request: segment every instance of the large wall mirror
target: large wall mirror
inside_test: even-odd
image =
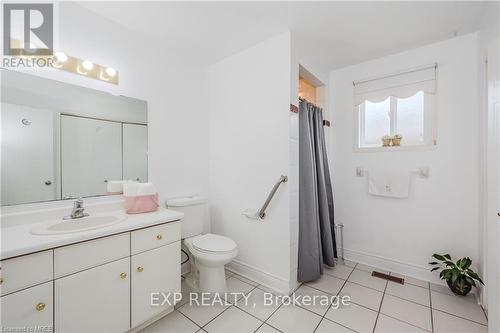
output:
[[[104,195],[107,195],[107,182],[111,180],[124,180],[147,181],[147,103],[141,100],[107,93],[27,74],[6,70],[1,70],[1,204],[6,205]]]

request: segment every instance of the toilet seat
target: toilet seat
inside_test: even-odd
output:
[[[204,253],[217,254],[222,254],[234,251],[237,246],[235,242],[231,239],[223,236],[212,234],[206,234],[195,238],[192,243],[192,246],[197,250]]]

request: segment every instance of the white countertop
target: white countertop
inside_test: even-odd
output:
[[[35,235],[30,232],[32,228],[41,224],[54,223],[54,219],[49,219],[34,223],[21,223],[2,227],[1,232],[0,259],[4,259],[58,247],[110,235],[129,231],[167,222],[179,220],[185,217],[183,213],[163,208],[160,208],[155,212],[140,214],[128,215],[124,221],[102,228],[85,231],[64,234],[50,235]],[[121,210],[107,211],[106,214],[113,215],[123,215],[125,210]]]

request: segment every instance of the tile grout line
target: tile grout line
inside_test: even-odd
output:
[[[429,299],[430,305],[431,323],[431,329],[432,333],[434,333],[434,320],[433,316],[432,299],[432,295],[430,285],[430,283],[428,283],[429,291]]]
[[[386,280],[386,283],[383,294],[382,293],[382,298],[380,302],[379,308],[377,314],[377,315],[372,332],[374,333],[378,322],[378,318],[379,318],[382,305],[382,304],[384,300],[388,284],[388,282],[390,281]]]
[[[430,308],[430,306],[422,304],[417,302],[397,295],[391,294],[392,293],[386,291],[386,288],[384,288],[384,291],[379,290],[362,284],[357,282],[346,280],[344,280],[344,281],[364,287],[380,293],[386,293],[391,296],[419,305]],[[305,284],[309,287],[328,294],[332,295],[332,294],[326,291],[320,289],[316,287]],[[429,289],[427,288],[415,285],[408,283],[409,285],[420,288],[424,290]],[[386,282],[390,283],[392,281],[386,280]],[[336,277],[335,278],[343,280],[343,279]]]
[[[203,328],[199,325],[186,315],[177,309],[173,310],[178,312],[179,312],[179,313],[190,321],[194,324],[199,328],[198,330]]]
[[[478,321],[473,320],[463,317],[460,316],[443,310],[435,308],[433,308],[433,310],[458,318],[480,325],[488,327],[486,326],[488,326],[487,322],[486,324],[478,322]]]
[[[397,321],[405,324],[419,329],[419,330],[423,330],[423,331],[431,333],[429,330],[416,325],[405,321],[399,318],[392,316],[394,315],[390,315],[383,313],[379,313],[382,315],[386,317],[388,317]]]
[[[484,314],[487,321],[488,323],[489,319],[488,321],[488,316],[487,312],[483,306],[481,305],[483,304],[479,304],[479,305],[481,308]]]
[[[356,267],[358,264],[356,263],[349,274],[339,290],[336,294],[335,297],[339,298],[340,293],[346,284],[348,280],[354,271]],[[318,328],[321,324],[325,318],[326,314],[329,312],[332,307],[333,304],[330,304],[328,308],[323,315],[317,325],[313,331],[313,333],[315,333]],[[329,294],[331,293],[326,293]]]
[[[281,301],[281,303],[268,317],[264,322],[264,324],[268,325],[273,328],[279,331],[279,332],[283,332],[277,328],[269,323],[268,324],[269,319],[271,319],[274,314],[283,306],[283,301]],[[302,285],[301,283],[297,288],[296,287],[292,293],[292,294],[299,289]]]
[[[271,327],[276,329],[280,332],[283,332],[272,325],[268,323],[268,320],[283,306],[283,302],[281,302],[281,303],[268,317],[261,326],[263,326],[265,324],[271,326]],[[299,288],[295,289],[296,290]]]
[[[325,319],[327,321],[343,327],[349,330],[350,331],[357,333],[361,333],[347,326],[345,326],[345,325],[335,321],[326,317],[321,321],[322,323]]]
[[[383,292],[356,282],[348,281],[355,270],[370,273],[357,268],[357,262],[354,267],[346,266],[351,270],[346,279],[343,279],[325,272],[324,274],[335,279],[343,280],[342,286],[336,294],[331,293],[309,285],[305,283],[299,285],[292,293],[296,292],[300,287],[305,286],[325,294],[338,297],[348,282],[382,293],[382,298],[378,308],[377,315],[372,332],[375,332],[381,312],[381,308],[386,295],[400,299],[411,303],[429,308],[430,312],[431,326],[431,333],[435,332],[433,310],[438,311],[445,314],[471,322],[475,324],[487,327],[488,324],[484,324],[480,322],[466,318],[460,316],[446,311],[434,308],[432,301],[432,293],[433,291],[441,295],[453,296],[447,293],[431,289],[431,283],[426,280],[429,297],[429,306],[392,294],[388,292],[390,280],[387,280]],[[268,322],[281,307],[285,306],[282,299],[277,308],[270,313],[265,320],[261,319],[241,308],[237,305],[243,296],[242,296],[233,303],[229,302],[229,306],[205,324],[206,325],[200,326],[185,314],[178,310],[186,304],[174,310],[179,312],[180,314],[198,327],[198,331],[206,332],[205,328],[212,322],[233,306],[237,309],[258,320],[260,324],[254,332],[256,332],[265,325],[267,325],[280,332],[283,332]],[[333,303],[331,303],[321,317],[318,323],[312,332],[316,332],[323,321],[326,320],[356,332],[356,331],[346,326],[326,317],[327,313],[333,308]],[[270,291],[262,289],[266,287],[259,284],[254,285],[255,281],[249,283],[237,277],[239,276],[233,273],[229,278],[233,277],[243,283],[247,284],[253,288],[244,295],[249,295],[257,289],[264,292],[270,292]],[[420,329],[422,328],[393,316],[383,314],[386,316],[395,320]],[[319,317],[318,313],[297,304],[298,308],[305,310]],[[351,302],[369,310],[374,311],[374,310],[352,301]],[[419,288],[426,289],[424,287],[410,283],[406,284]],[[486,319],[488,319],[484,309],[479,304]],[[273,291],[271,293],[277,296],[291,296],[289,295],[276,295]]]
[[[429,331],[413,324],[405,321],[399,318],[384,313],[383,315],[389,317],[398,321],[409,325],[426,331],[429,332]],[[364,305],[351,301],[351,303],[363,308],[369,310],[373,312],[377,312],[377,311]],[[351,330],[355,331],[355,330],[344,325],[340,323],[326,317],[325,318],[325,319],[345,327]]]
[[[201,326],[201,330],[202,328],[205,332],[204,328],[206,327],[217,318],[232,307],[236,307],[237,308],[235,305],[229,302],[224,298],[225,302],[227,302],[231,304],[232,305],[230,305],[220,313],[213,318],[205,324],[206,325]],[[252,290],[248,292],[254,291],[253,290],[258,286],[253,286]],[[235,300],[236,303],[239,300]],[[238,279],[239,281],[244,282],[242,281]]]
[[[429,305],[425,305],[409,299],[386,292],[384,292],[388,295],[392,297],[394,297],[411,303],[422,306],[427,308],[431,308],[431,306]]]

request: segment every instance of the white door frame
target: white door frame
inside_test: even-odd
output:
[[[488,127],[487,148],[487,199],[486,222],[487,260],[487,296],[489,319],[489,332],[500,332],[500,291],[499,287],[500,277],[499,271],[500,251],[499,243],[500,239],[500,199],[500,35],[491,42],[488,51],[487,75],[488,79],[487,86]]]

